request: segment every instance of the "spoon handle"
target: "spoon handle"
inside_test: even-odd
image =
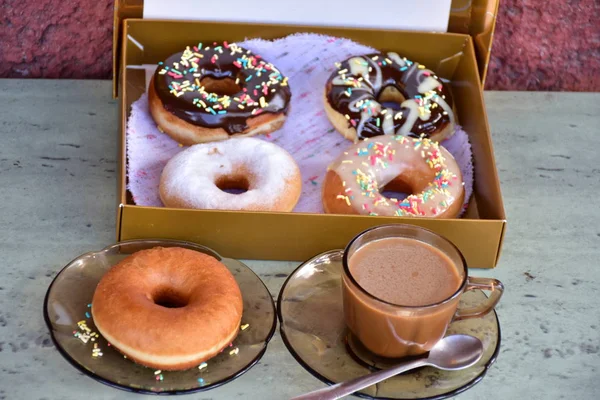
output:
[[[406,371],[414,369],[422,366],[429,365],[426,358],[402,363],[394,367],[369,374],[347,381],[333,385],[292,398],[291,400],[330,400],[337,399],[355,392],[359,390],[375,384]]]

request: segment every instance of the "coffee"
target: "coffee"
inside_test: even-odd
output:
[[[393,304],[407,306],[422,306],[439,302],[445,300],[457,291],[461,283],[461,278],[451,259],[441,251],[429,244],[417,240],[399,237],[392,237],[376,240],[368,243],[357,249],[349,260],[349,269],[352,276],[363,289],[373,296]]]
[[[344,252],[342,282],[343,306],[345,322],[351,333],[367,349],[380,356],[393,358],[422,354],[428,351],[444,336],[451,321],[482,316],[491,311],[503,293],[503,284],[495,279],[468,277],[465,263],[460,251],[449,241],[433,232],[417,226],[401,224],[378,226],[360,233],[349,243]],[[480,304],[459,310],[458,305],[464,291],[483,288],[491,291],[490,297]]]
[[[348,257],[348,272],[360,287],[350,282],[348,277],[344,277],[343,293],[345,320],[350,329],[368,349],[377,354],[390,357],[399,357],[424,353],[430,349],[444,334],[449,323],[452,319],[458,304],[458,296],[444,303],[449,298],[458,291],[463,281],[464,271],[460,265],[446,253],[433,245],[413,238],[394,236],[374,239],[356,247]],[[436,307],[426,307],[441,302]],[[376,299],[369,298],[365,291]]]

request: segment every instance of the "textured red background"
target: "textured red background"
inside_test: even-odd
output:
[[[600,91],[600,0],[501,0],[500,8],[486,88],[504,90]],[[111,73],[112,23],[112,0],[1,0],[0,5],[0,77],[89,78],[109,78]]]

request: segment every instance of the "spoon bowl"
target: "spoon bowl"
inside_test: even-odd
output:
[[[477,363],[480,359],[483,353],[483,344],[479,339],[469,335],[458,334],[449,336],[439,341],[431,350],[427,358],[428,364],[442,370],[455,370],[467,368]]]

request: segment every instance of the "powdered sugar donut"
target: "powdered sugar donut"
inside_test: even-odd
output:
[[[178,154],[169,161],[162,172],[159,192],[164,206],[178,208],[261,211],[292,211],[298,201],[301,191],[301,177],[299,169],[295,161],[285,150],[274,144],[256,138],[234,138],[224,141],[194,145]]]

